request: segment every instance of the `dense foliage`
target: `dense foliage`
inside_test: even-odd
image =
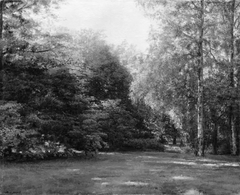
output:
[[[143,98],[159,109],[171,114],[170,116],[181,131],[180,134],[186,145],[195,149],[197,155],[204,156],[204,150],[209,151],[215,154],[228,154],[239,155],[239,115],[239,85],[240,81],[239,72],[239,1],[235,0],[227,1],[213,1],[207,0],[187,1],[183,0],[177,1],[164,1],[138,0],[138,2],[144,9],[149,16],[155,19],[156,25],[151,31],[150,37],[151,45],[148,57],[144,63],[150,68],[144,72],[135,87],[135,96],[139,96]]]
[[[3,5],[2,14],[8,19],[3,22],[3,39],[12,44],[4,45],[1,55],[3,59],[1,69],[1,100],[0,104],[1,118],[1,157],[7,160],[26,160],[52,158],[72,155],[74,150],[84,150],[86,155],[94,154],[101,150],[124,150],[129,142],[132,148],[140,149],[139,143],[145,148],[156,150],[163,150],[163,146],[154,139],[153,131],[146,125],[143,113],[139,112],[137,106],[130,100],[130,91],[132,76],[123,64],[114,49],[106,44],[101,34],[87,29],[73,34],[66,30],[61,30],[53,34],[40,30],[39,23],[28,17],[27,13],[35,14],[41,12],[41,5],[36,4],[30,5],[17,16],[8,14],[9,5],[17,8],[25,2],[8,2]],[[30,25],[22,26],[22,31],[14,31],[17,23],[21,24],[23,20]],[[148,146],[143,146],[147,142]],[[47,4],[43,6],[52,6]]]
[[[60,2],[54,1],[33,1],[29,3],[25,1],[0,1],[0,28],[0,79],[0,129],[0,156],[8,160],[41,159],[73,155],[75,150],[84,150],[86,155],[95,155],[100,150],[154,150],[163,151],[163,144],[168,143],[185,145],[186,151],[194,149],[196,155],[203,156],[205,151],[209,151],[215,154],[239,154],[239,126],[240,116],[239,85],[240,81],[239,66],[239,2],[234,0],[225,2],[201,0],[195,2],[180,0],[175,2],[165,1],[138,0],[138,2],[157,23],[150,33],[150,48],[147,54],[142,54],[126,43],[116,47],[107,45],[104,37],[101,33],[90,30],[84,30],[77,32],[72,32],[65,29],[57,29],[54,33],[42,28],[35,17],[39,13],[45,16],[49,16],[51,9]]]

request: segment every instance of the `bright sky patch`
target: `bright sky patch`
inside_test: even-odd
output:
[[[129,43],[137,46],[137,48],[143,51],[148,47],[147,39],[149,30],[151,23],[149,19],[144,16],[144,13],[140,6],[138,6],[134,0],[92,0],[67,0],[61,7],[57,12],[58,20],[58,25],[69,28],[74,30],[87,29],[92,29],[98,31],[102,31],[107,37],[107,42],[114,44],[121,44],[125,40]]]

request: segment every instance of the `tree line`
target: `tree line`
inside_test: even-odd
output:
[[[239,83],[240,79],[239,74],[239,8],[240,2],[236,0],[223,1],[213,0],[208,0],[188,1],[182,0],[174,2],[168,1],[146,1],[138,0],[138,2],[149,16],[156,21],[156,25],[152,29],[150,35],[150,40],[151,44],[145,64],[149,66],[147,73],[142,82],[137,83],[137,86],[144,86],[145,92],[145,98],[139,90],[136,94],[140,97],[149,100],[149,95],[151,94],[150,102],[155,102],[154,106],[160,109],[175,113],[173,117],[178,123],[187,143],[194,148],[196,155],[203,156],[205,151],[210,148],[214,154],[228,154],[239,155],[239,123],[240,119],[239,100]],[[151,83],[146,86],[142,83]]]
[[[181,144],[187,152],[189,150],[202,157],[207,152],[215,154],[239,154],[239,122],[240,112],[239,83],[240,79],[238,58],[239,58],[239,9],[240,2],[236,0],[227,1],[209,0],[187,1],[165,1],[137,0],[138,4],[156,23],[150,31],[149,37],[150,47],[147,53],[138,52],[136,48],[126,43],[116,46],[107,44],[102,33],[86,30],[75,32],[60,27],[54,32],[42,28],[39,22],[34,16],[39,14],[50,17],[53,8],[61,5],[62,1],[6,1],[0,1],[0,54],[1,66],[0,136],[1,158],[13,160],[20,159],[40,159],[72,155],[72,150],[84,150],[86,154],[100,150],[106,151],[115,150],[152,150],[163,151],[165,143]]]
[[[43,29],[34,16],[41,13],[44,17],[51,15],[51,8],[62,2],[54,1],[22,1],[1,1],[0,20],[2,25],[1,31],[1,70],[0,133],[0,155],[2,159],[13,160],[42,159],[73,155],[74,150],[84,150],[86,154],[96,152],[100,150],[141,150],[150,149],[162,151],[164,146],[155,139],[153,131],[148,128],[144,119],[144,114],[130,98],[130,89],[133,78],[130,72],[120,59],[120,50],[106,43],[103,34],[89,30],[82,30],[78,32],[73,32],[60,27],[55,33]],[[143,108],[150,109],[146,103],[140,102]]]

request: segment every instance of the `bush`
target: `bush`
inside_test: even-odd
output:
[[[98,151],[103,148],[108,148],[108,147],[107,143],[103,141],[100,135],[96,134],[97,135],[89,135],[85,137],[85,141],[84,150],[86,156],[90,155],[89,154],[93,156],[96,155],[97,155]]]
[[[155,139],[130,139],[132,140],[128,140],[123,143],[123,150],[130,150],[128,151],[137,150],[142,151],[151,150],[160,151],[164,151],[164,146]]]
[[[63,145],[57,142],[47,141],[46,140],[43,144],[33,145],[27,149],[25,148],[24,147],[22,151],[20,148],[8,147],[9,148],[5,149],[5,153],[3,157],[5,161],[23,161],[42,160],[46,160],[56,158],[72,156],[73,155],[71,151],[69,150]]]
[[[180,153],[189,154],[193,153],[194,149],[187,145],[188,146],[181,147],[181,151],[183,151]]]

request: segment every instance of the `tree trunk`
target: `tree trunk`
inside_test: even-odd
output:
[[[231,11],[230,16],[231,14],[230,23],[230,60],[229,58],[230,66],[230,89],[233,91],[237,90],[236,89],[237,78],[236,73],[236,65],[234,60],[235,54],[234,50],[235,50],[234,44],[235,42],[234,33],[235,13],[235,0],[232,0],[231,5]],[[237,125],[237,120],[236,116],[237,111],[237,107],[234,95],[232,98],[230,107],[229,108],[229,124],[231,129],[232,141],[232,154],[234,155],[238,155],[239,152],[238,147],[238,137],[236,123]]]
[[[240,153],[240,139],[239,135],[240,137],[240,131],[239,133],[240,129],[240,109],[239,111],[240,106],[238,105],[237,104],[237,109],[236,113],[237,111],[236,118],[236,146],[237,150],[236,155],[239,155]]]
[[[237,146],[237,153],[239,156],[240,152],[240,93],[239,95],[240,91],[239,88],[240,90],[240,65],[238,65],[237,70],[237,98],[238,102],[237,107],[237,117],[236,122],[237,122],[236,126],[236,130]]]
[[[197,141],[198,147],[197,155],[200,156],[204,156],[204,129],[203,124],[204,124],[203,120],[204,116],[203,109],[203,36],[204,18],[204,0],[201,0],[201,8],[199,16],[200,21],[199,30],[199,41],[198,64],[198,92],[197,97],[198,95],[197,104],[197,112],[198,122],[197,120],[198,126],[198,134]]]
[[[3,88],[4,84],[3,79],[4,81],[4,77],[3,66],[4,68],[3,59],[3,46],[0,46],[0,91],[1,89],[0,94],[0,98],[1,100],[5,99],[3,97]],[[1,1],[0,4],[0,41],[4,40],[3,39],[3,9],[4,1]]]
[[[214,155],[217,155],[218,153],[218,128],[219,128],[216,122],[214,125],[214,126],[212,138],[213,152]]]
[[[173,145],[176,145],[177,143],[177,139],[175,135],[173,138]]]
[[[3,39],[3,9],[4,1],[1,1],[0,4],[0,41],[4,40]],[[0,71],[4,70],[3,69],[3,48],[1,44],[0,49]]]
[[[186,68],[186,87],[187,91],[186,98],[186,104],[185,121],[185,127],[184,127],[186,134],[185,140],[185,144],[189,144],[193,146],[194,144],[194,132],[192,132],[191,123],[190,125],[191,115],[191,104],[190,100],[191,94],[190,77],[189,63],[188,65],[187,63]]]
[[[240,153],[240,136],[239,138],[240,134],[240,103],[236,102],[235,119],[235,134],[236,138],[235,136],[236,142],[236,151],[235,155],[239,155]],[[240,100],[239,97],[240,99],[239,92],[240,92],[239,89],[240,85],[239,84],[239,67],[237,67],[236,82],[236,90],[237,98],[236,96],[237,101],[239,101]]]

